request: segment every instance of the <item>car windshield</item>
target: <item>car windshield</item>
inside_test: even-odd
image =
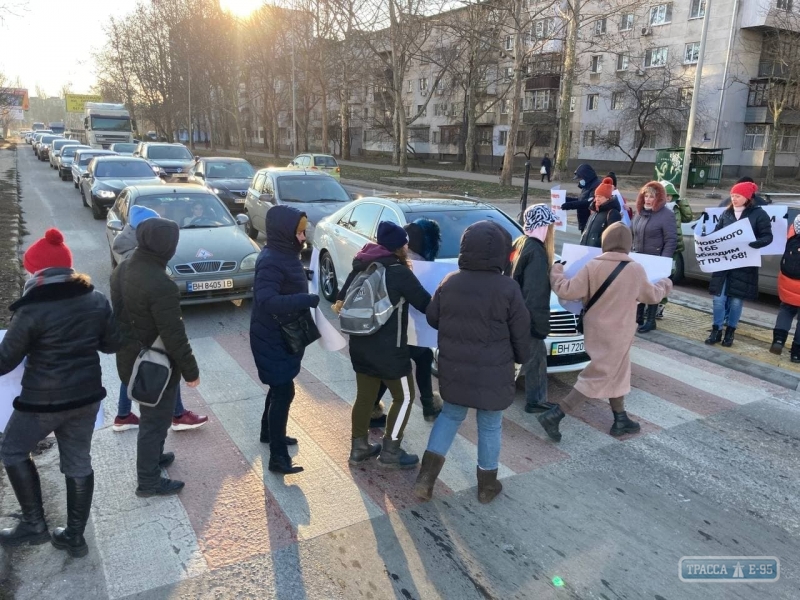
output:
[[[314,156],[314,162],[315,166],[319,167],[328,168],[334,168],[338,166],[337,162],[333,157],[327,156]]]
[[[175,221],[183,229],[210,228],[233,225],[235,224],[229,212],[215,196],[208,194],[173,193],[169,194],[141,196],[134,203],[154,209],[161,217]]]
[[[46,144],[53,142],[52,141],[56,139],[60,139],[59,136],[50,135],[46,135],[41,138],[41,143]]]
[[[474,210],[449,210],[412,213],[407,213],[406,218],[411,221],[421,218],[425,218],[435,221],[439,224],[441,232],[441,245],[437,258],[444,259],[458,258],[461,239],[466,228],[476,222],[483,220],[493,221],[503,227],[511,236],[512,240],[516,239],[521,233],[520,229],[511,220],[498,210],[488,209],[478,209]]]
[[[62,150],[61,157],[73,157],[80,147],[76,145],[66,145]]]
[[[193,157],[191,153],[183,146],[155,146],[148,148],[147,157],[154,160],[191,160]]]
[[[335,180],[326,175],[319,176],[295,177],[277,177],[277,184],[280,201],[288,202],[348,202],[352,200],[342,186]]]
[[[124,143],[120,144],[113,144],[113,150],[117,152],[121,152],[132,153],[135,151],[137,144],[127,144]]]
[[[125,116],[117,117],[107,117],[91,116],[91,122],[92,130],[110,131],[129,132],[131,131],[131,122],[130,117]]]
[[[251,179],[254,173],[254,169],[249,163],[245,162],[231,161],[233,162],[210,162],[206,164],[206,179]]]
[[[97,156],[101,156],[101,154],[88,154],[88,155],[81,153],[80,158],[78,163],[80,166],[84,166],[88,165],[91,160]]]
[[[117,160],[111,161],[103,160],[97,162],[95,166],[95,177],[102,178],[151,178],[155,177],[153,169],[146,161],[140,160],[121,161]]]
[[[59,149],[65,147],[63,146],[72,145],[76,145],[79,143],[77,142],[72,140],[64,139],[58,139],[53,142],[53,145],[55,149]]]

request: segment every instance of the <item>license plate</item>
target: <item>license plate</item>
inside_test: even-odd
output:
[[[188,282],[187,285],[187,290],[191,292],[210,291],[226,289],[233,289],[233,279],[226,279],[224,280],[214,280],[210,281]]]
[[[245,202],[245,198],[236,198],[235,201],[236,204],[244,204]]]
[[[551,348],[550,355],[556,356],[557,355],[563,355],[576,354],[584,352],[584,340],[579,341],[561,342],[552,343]]]

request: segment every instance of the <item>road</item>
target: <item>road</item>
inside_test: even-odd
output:
[[[251,303],[187,307],[183,315],[201,370],[201,386],[183,391],[187,407],[212,417],[207,428],[170,435],[166,447],[178,455],[168,474],[188,482],[181,496],[164,499],[135,498],[135,432],[114,433],[108,426],[114,414],[118,383],[112,357],[103,357],[106,426],[95,434],[93,449],[97,493],[87,534],[91,550],[87,559],[69,559],[48,545],[0,553],[0,574],[6,568],[5,591],[15,598],[106,598],[455,599],[557,598],[619,600],[797,599],[800,586],[800,400],[797,393],[638,338],[632,352],[634,389],[628,398],[628,412],[643,424],[641,434],[618,439],[607,435],[612,419],[606,402],[591,402],[564,421],[562,443],[550,444],[519,398],[505,414],[501,473],[505,490],[490,506],[477,504],[475,484],[476,428],[472,417],[464,424],[445,465],[432,502],[421,505],[409,492],[416,472],[384,473],[376,465],[348,468],[350,408],[354,398],[355,380],[346,353],[326,353],[312,345],[306,355],[288,430],[300,440],[295,461],[307,468],[302,474],[280,478],[266,471],[267,450],[256,439],[265,388],[257,380],[247,338]],[[111,265],[103,222],[94,221],[74,190],[22,145],[19,160],[27,244],[55,224],[63,231],[79,270],[89,273],[100,290],[107,291]],[[778,556],[782,577],[775,583],[682,583],[677,572],[682,556]],[[38,456],[51,526],[65,519],[63,482],[54,449]],[[405,439],[409,450],[422,454],[430,429],[415,406]],[[0,478],[0,527],[9,525],[18,508],[4,478]],[[568,392],[576,376],[560,375],[549,377],[550,400],[557,401]]]

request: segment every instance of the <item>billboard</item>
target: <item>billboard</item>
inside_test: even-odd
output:
[[[102,102],[102,96],[89,94],[90,95],[70,94],[65,94],[66,112],[71,113],[83,113],[86,102]]]
[[[23,110],[29,110],[29,99],[28,90],[23,88],[0,88],[0,106],[7,107],[19,108]]]

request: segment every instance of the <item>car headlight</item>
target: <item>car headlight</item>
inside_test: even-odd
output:
[[[248,255],[241,261],[240,268],[241,271],[247,271],[254,270],[259,253],[255,252]]]
[[[173,273],[170,267],[168,266],[166,266],[165,270],[167,275],[170,277],[173,277]]]
[[[222,193],[224,191],[220,189],[212,187],[211,190],[213,193],[218,194]]]
[[[96,193],[97,196],[101,198],[108,198],[106,199],[114,198],[116,197],[116,193],[112,191],[106,190],[98,190]]]

